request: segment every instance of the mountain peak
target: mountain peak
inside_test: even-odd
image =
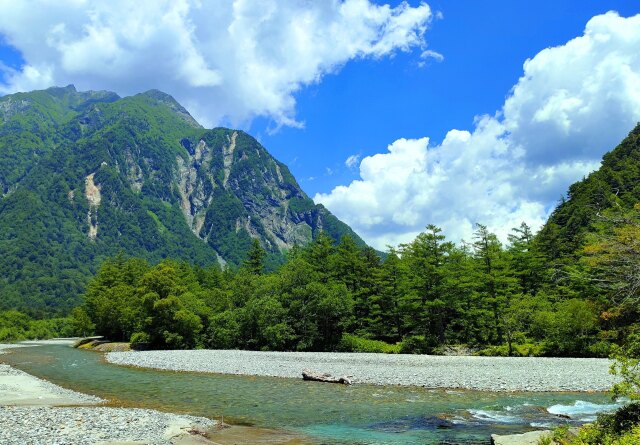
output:
[[[69,85],[63,87],[61,86],[52,86],[45,89],[45,91],[49,92],[64,91],[68,91],[77,92],[77,90],[74,84],[67,84]]]
[[[77,90],[73,84],[70,84],[64,87],[56,86],[49,87],[43,91],[51,96],[59,98],[70,95],[74,95],[78,94]]]
[[[616,148],[604,155],[600,168],[569,187],[567,198],[558,205],[538,234],[538,241],[549,258],[562,258],[573,254],[583,245],[589,232],[594,230],[594,225],[598,220],[598,215],[609,209],[631,209],[640,199],[640,169],[637,164],[640,159],[640,124],[638,124]]]
[[[182,120],[186,122],[194,128],[203,128],[190,114],[174,97],[164,92],[157,89],[152,89],[137,95],[138,96],[148,98],[157,104],[166,106],[179,116]]]
[[[306,195],[286,166],[274,159],[256,139],[242,131],[224,128],[203,129],[173,97],[156,89],[122,99],[110,92],[80,92],[69,86],[0,97],[0,271],[0,296],[0,306],[11,297],[18,307],[42,310],[52,305],[76,304],[87,278],[94,272],[100,260],[122,250],[153,262],[169,257],[183,259],[202,266],[216,262],[232,266],[242,264],[255,239],[267,250],[266,265],[274,268],[283,261],[287,250],[310,242],[323,232],[337,241],[346,234],[361,244],[365,244],[349,227]],[[76,287],[71,289],[63,278],[52,288],[47,284],[50,276],[66,277],[70,269],[77,278]],[[28,280],[43,284],[26,290],[20,286],[25,276],[23,271],[29,271]],[[55,250],[58,259],[53,269],[39,259],[48,259]]]

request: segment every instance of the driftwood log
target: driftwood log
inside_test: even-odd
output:
[[[327,383],[335,383],[348,385],[352,384],[350,376],[336,377],[330,374],[326,373],[320,374],[307,369],[304,369],[302,373],[303,380],[324,382]]]

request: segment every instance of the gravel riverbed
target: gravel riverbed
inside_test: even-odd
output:
[[[95,406],[106,401],[97,397],[72,391],[38,378],[8,365],[0,364],[0,445],[11,445],[178,445],[213,444],[203,437],[204,433],[215,426],[217,422],[206,418],[166,413],[153,410]],[[24,344],[0,344],[0,354],[6,353],[8,349],[28,346]],[[55,340],[36,344],[71,344],[69,340]]]
[[[66,389],[42,379],[37,378],[27,373],[4,364],[0,364],[0,406],[5,404],[10,405],[29,405],[49,403],[60,405],[87,405],[101,403],[105,401],[95,396],[80,393]]]
[[[104,402],[104,400],[94,396],[80,393],[66,389],[42,379],[38,378],[27,373],[4,364],[0,364],[0,405],[20,405],[24,406],[43,405],[91,405]],[[0,344],[0,354],[6,353],[8,349],[20,347],[29,347],[24,344]]]
[[[612,385],[615,379],[608,373],[610,361],[606,359],[514,357],[439,356],[336,353],[267,352],[228,350],[191,350],[187,351],[147,351],[115,352],[107,354],[107,361],[116,364],[176,371],[191,371],[230,374],[300,378],[304,369],[340,376],[351,376],[354,383],[385,385],[421,386],[432,388],[451,388],[496,391],[607,391]]]
[[[166,445],[174,443],[174,439],[191,431],[197,436],[209,428],[215,427],[215,421],[197,417],[164,413],[152,410],[97,407],[74,408],[70,407],[0,407],[0,443],[8,445],[62,445],[129,444],[133,443],[149,445]]]

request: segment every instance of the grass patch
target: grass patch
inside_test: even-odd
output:
[[[517,344],[512,345],[511,357],[528,357],[530,356],[535,357],[543,356],[543,346],[529,343]],[[507,345],[502,345],[498,346],[492,346],[482,349],[474,354],[478,356],[494,356],[505,357],[509,356],[509,349]]]
[[[341,352],[379,353],[394,354],[400,353],[400,344],[390,344],[383,341],[367,339],[367,338],[360,337],[350,334],[343,334],[337,348]]]

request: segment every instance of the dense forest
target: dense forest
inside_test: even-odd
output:
[[[135,346],[157,348],[233,348],[310,351],[329,350],[369,352],[438,353],[447,345],[466,345],[492,355],[543,355],[606,356],[612,346],[634,327],[632,322],[616,315],[616,311],[627,313],[626,303],[607,296],[595,278],[611,269],[625,273],[612,263],[610,254],[620,240],[604,238],[587,246],[583,259],[559,281],[536,245],[536,239],[525,224],[513,231],[506,249],[486,227],[478,225],[472,243],[457,245],[446,240],[438,227],[430,226],[412,242],[389,251],[383,262],[373,249],[359,247],[346,236],[336,246],[329,236],[320,236],[307,247],[292,249],[286,263],[276,272],[265,274],[263,261],[265,254],[257,241],[239,271],[222,270],[217,266],[203,268],[170,259],[153,266],[140,259],[121,256],[106,261],[88,287],[85,305],[87,327],[116,341],[132,341]]]
[[[635,328],[632,320],[619,316],[628,313],[629,301],[618,302],[596,277],[626,273],[615,262],[630,230],[640,227],[637,211],[626,216],[630,224],[614,230],[616,237],[598,236],[584,250],[583,257],[559,280],[538,247],[536,239],[525,223],[514,229],[506,248],[483,225],[478,225],[473,242],[457,245],[446,240],[438,227],[430,226],[412,242],[390,250],[383,262],[373,249],[360,247],[346,236],[337,245],[329,236],[320,236],[307,247],[291,249],[286,263],[276,272],[264,273],[264,251],[256,240],[241,268],[235,271],[215,265],[204,268],[168,259],[152,266],[146,260],[119,255],[104,262],[98,274],[89,282],[84,305],[74,312],[72,327],[85,333],[94,331],[116,341],[132,341],[134,346],[157,348],[234,348],[307,351],[330,350],[369,352],[436,353],[450,345],[464,345],[478,349],[481,354],[606,356],[613,345]]]

